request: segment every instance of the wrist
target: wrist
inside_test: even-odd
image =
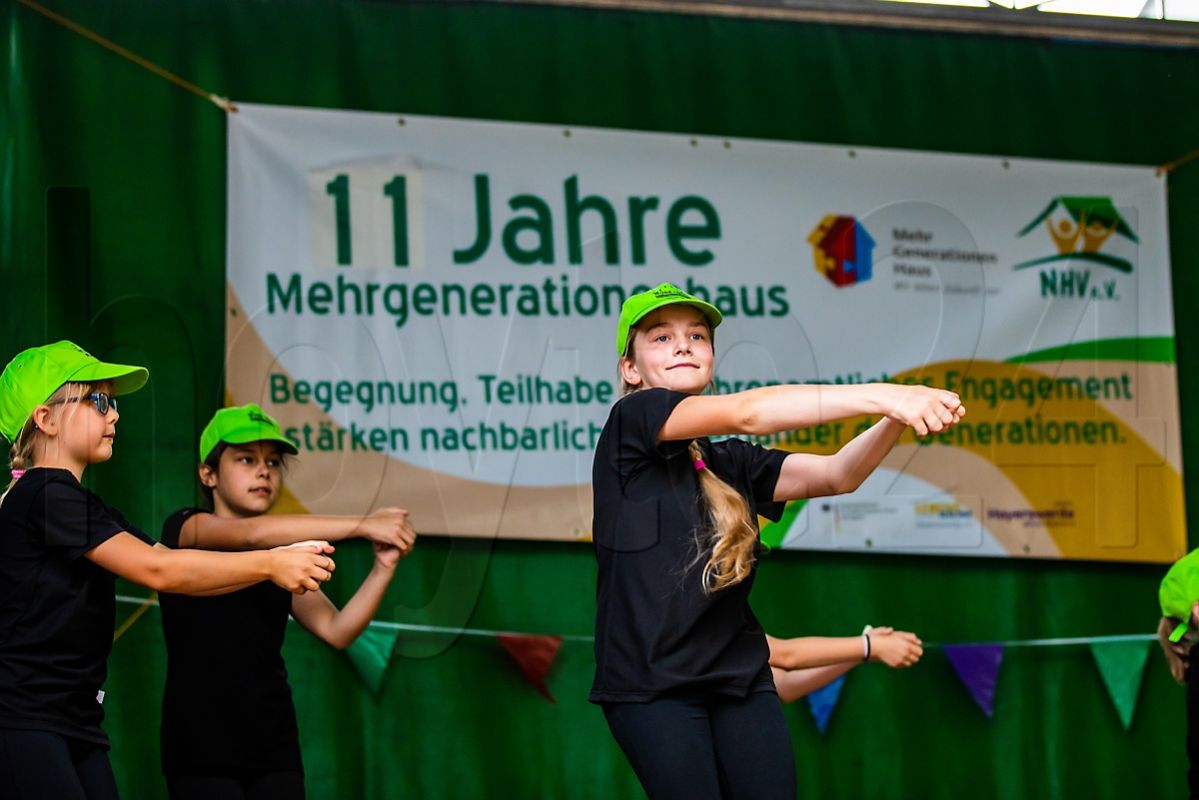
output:
[[[870,636],[868,632],[863,632],[861,635],[863,643],[863,654],[862,661],[867,662],[871,659],[872,653],[872,649]]]
[[[372,567],[372,571],[387,574],[389,575],[394,572],[398,564],[398,560],[390,563],[386,563],[377,556]]]
[[[272,550],[262,550],[250,554],[257,557],[257,562],[255,572],[260,580],[272,580],[274,576],[277,553]]]

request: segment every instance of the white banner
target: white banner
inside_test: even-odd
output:
[[[384,502],[409,506],[424,533],[586,540],[590,532],[590,470],[594,444],[617,392],[615,328],[621,302],[629,294],[666,280],[713,301],[727,316],[717,335],[718,392],[774,383],[926,382],[959,391],[968,406],[967,424],[931,441],[906,438],[862,489],[848,497],[793,504],[783,522],[765,528],[764,540],[789,547],[1168,561],[1185,551],[1164,180],[1148,168],[1022,160],[240,104],[229,118],[228,271],[228,388],[233,403],[258,402],[279,419],[302,453],[288,481],[296,506],[321,512],[359,512]],[[853,420],[762,440],[785,449],[832,453],[868,421]]]

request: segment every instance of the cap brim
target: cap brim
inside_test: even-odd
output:
[[[689,305],[700,310],[713,328],[719,325],[723,318],[721,312],[713,305],[698,299],[694,300],[665,298],[652,304],[629,322],[630,329],[646,316],[652,312],[671,305]]]
[[[74,382],[91,382],[110,381],[113,385],[113,395],[123,395],[135,392],[143,387],[148,380],[148,370],[142,367],[98,362],[85,365],[71,374],[67,380]]]
[[[242,431],[222,435],[218,441],[231,445],[241,445],[256,442],[273,442],[279,444],[284,452],[291,455],[298,455],[298,450],[292,442],[284,438],[268,435],[264,436],[261,431]]]

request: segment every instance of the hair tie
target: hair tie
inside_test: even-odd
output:
[[[17,480],[21,478],[25,474],[25,470],[12,470],[11,475],[13,480]]]
[[[694,462],[694,467],[697,472],[706,469],[707,464],[701,459],[696,459]]]

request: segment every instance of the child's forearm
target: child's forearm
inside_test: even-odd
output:
[[[383,566],[376,561],[370,572],[358,589],[344,607],[338,611],[329,604],[330,614],[322,620],[310,616],[308,620],[302,620],[310,630],[329,645],[339,649],[347,648],[366,628],[378,610],[395,571],[395,566]]]
[[[226,518],[208,514],[197,514],[186,520],[181,537],[181,546],[220,550],[241,550],[266,549],[314,539],[336,542],[353,537],[362,521],[360,516],[327,516],[302,514],[264,515],[246,518]]]
[[[830,458],[830,479],[835,488],[835,493],[847,493],[856,490],[873,471],[878,467],[906,429],[906,426],[889,418],[884,418],[870,428],[854,438]]]
[[[788,639],[779,639],[767,637],[770,649],[769,662],[771,666],[789,670],[802,669],[846,663],[851,665],[862,661],[864,654],[864,644],[861,637],[803,637]]]
[[[824,687],[849,671],[855,666],[855,662],[840,662],[831,665],[790,670],[784,670],[777,667],[773,669],[776,688],[781,702],[790,703]]]
[[[271,578],[270,563],[266,553],[257,552],[241,553],[210,553],[199,550],[175,550],[160,553],[160,562],[152,574],[155,580],[153,588],[161,592],[200,595],[216,595],[231,592]]]
[[[864,414],[871,415],[889,413],[893,404],[888,402],[887,397],[896,387],[887,384],[832,385],[791,385],[762,387],[745,392],[745,416],[750,429],[744,432],[762,435],[814,425]]]

